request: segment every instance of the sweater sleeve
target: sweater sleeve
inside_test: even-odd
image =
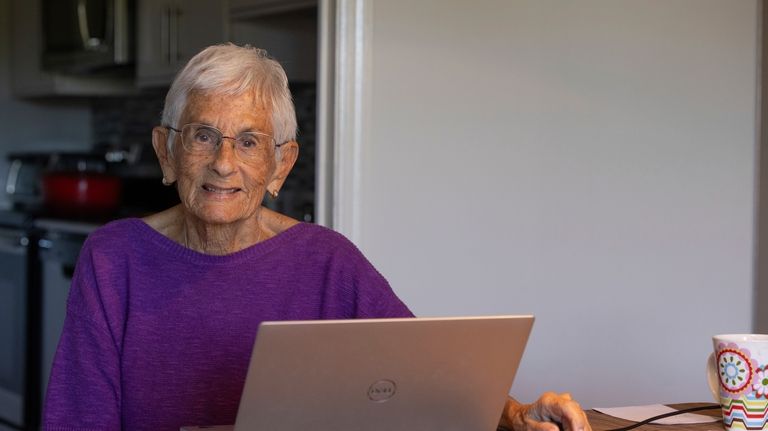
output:
[[[103,302],[98,288],[90,249],[87,242],[80,255],[70,290],[63,330],[55,356],[46,396],[42,430],[47,431],[121,430],[121,416],[120,357],[118,348],[105,316]]]
[[[346,251],[345,261],[347,265],[347,271],[352,274],[351,279],[357,300],[355,318],[403,318],[414,317],[414,315],[401,299],[395,293],[386,279],[357,248],[350,243],[349,247]]]
[[[372,317],[381,318],[408,318],[415,317],[409,308],[394,293],[387,282],[386,289],[382,289],[379,299],[376,302],[373,307],[375,311],[372,315]]]

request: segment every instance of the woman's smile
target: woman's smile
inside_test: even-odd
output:
[[[242,189],[235,187],[221,187],[206,183],[201,187],[207,192],[219,195],[224,195],[233,194],[242,190]]]

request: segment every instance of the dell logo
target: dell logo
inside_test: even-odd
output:
[[[378,402],[383,402],[388,400],[394,396],[396,391],[396,385],[394,381],[385,379],[374,382],[368,389],[368,397],[371,401]]]

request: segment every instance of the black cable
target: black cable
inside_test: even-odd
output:
[[[604,431],[627,431],[653,422],[657,420],[682,414],[698,411],[718,409],[722,407],[718,404],[709,404],[704,406],[700,406],[683,409],[655,416],[636,423],[625,427],[606,430]],[[496,431],[511,431],[506,428],[499,426]]]
[[[720,409],[722,407],[718,404],[707,404],[709,405],[689,408],[679,410],[672,412],[667,413],[652,417],[636,423],[625,427],[607,430],[605,431],[626,431],[648,424],[657,420],[669,417],[691,412],[706,410]]]

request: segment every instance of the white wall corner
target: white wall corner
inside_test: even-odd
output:
[[[336,6],[336,41],[334,131],[333,159],[334,163],[332,219],[334,228],[358,245],[361,241],[362,175],[365,145],[369,142],[368,138],[370,107],[370,82],[371,60],[370,51],[372,31],[372,23],[371,2],[366,0],[338,0]]]
[[[316,171],[317,175],[315,189],[315,221],[320,225],[333,228],[332,212],[334,167],[333,162],[334,146],[334,124],[335,118],[334,107],[335,69],[336,55],[335,51],[336,37],[336,0],[320,0],[318,16],[319,26],[318,49],[319,53],[318,58],[317,114]]]

